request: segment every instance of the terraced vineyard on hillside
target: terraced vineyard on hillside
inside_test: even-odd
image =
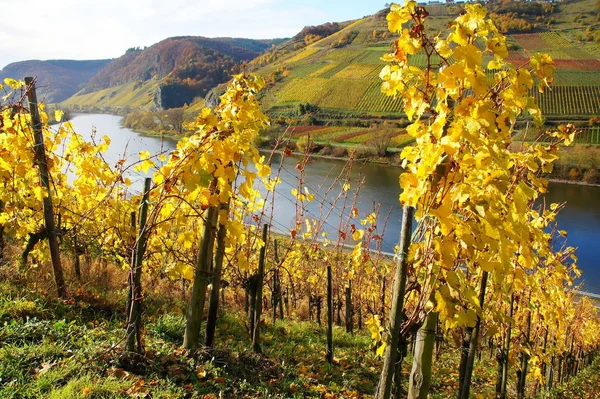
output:
[[[589,145],[600,145],[600,126],[593,126],[591,127],[579,128],[574,140],[574,144]],[[520,141],[525,141],[530,142],[536,140],[543,142],[551,142],[551,136],[542,133],[546,130],[533,127],[522,129],[522,130],[514,136],[515,140]]]
[[[414,141],[413,137],[407,134],[405,130],[389,127],[375,127],[369,128],[338,126],[296,126],[290,130],[292,138],[298,139],[304,136],[309,136],[314,143],[323,144],[344,144],[358,146],[370,146],[379,140],[389,140],[389,148],[400,148]]]
[[[374,115],[400,115],[401,104],[399,100],[381,95],[379,73],[383,65],[380,57],[390,49],[390,39],[377,35],[386,28],[386,20],[380,15],[375,15],[357,21],[338,32],[299,50],[294,51],[267,66],[260,68],[258,72],[266,76],[278,68],[287,71],[282,79],[273,85],[262,100],[266,109],[293,109],[300,103],[310,103],[325,109]],[[526,65],[533,53],[542,52],[552,55],[556,65],[555,80],[551,89],[540,95],[536,87],[532,89],[546,117],[552,119],[586,119],[600,114],[600,51],[573,40],[569,34],[554,31],[511,35],[508,39],[510,46],[509,61],[517,66]],[[356,33],[352,42],[341,48],[331,46],[341,37],[347,36],[352,32]],[[421,67],[426,66],[426,58],[422,55],[409,59],[412,64]],[[447,16],[437,9],[438,23],[442,26]],[[488,77],[492,79],[494,71],[488,71]]]

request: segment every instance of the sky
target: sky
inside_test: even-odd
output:
[[[373,14],[384,7],[386,1],[361,0],[186,0],[0,0],[0,69],[12,62],[34,59],[93,59],[116,58],[124,54],[128,48],[149,46],[166,38],[174,36],[236,37],[260,39],[291,37],[308,25],[317,25],[327,22],[340,22]]]

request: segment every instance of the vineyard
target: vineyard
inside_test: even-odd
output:
[[[386,57],[377,82],[349,77],[352,71],[372,77],[372,66],[350,66],[356,58],[348,48],[323,75],[294,78],[260,98],[289,103],[308,101],[327,107],[360,106],[371,110],[394,106],[410,120],[407,128],[298,127],[290,132],[295,139],[309,134],[317,140],[369,143],[379,133],[398,145],[415,142],[402,150],[403,172],[400,178],[402,220],[388,220],[377,203],[361,214],[357,202],[362,183],[349,180],[356,161],[351,156],[329,185],[307,185],[306,165],[312,161],[308,149],[303,157],[293,159],[293,178],[282,176],[283,163],[255,147],[269,122],[257,98],[265,83],[262,77],[245,73],[233,76],[217,106],[201,109],[190,127],[194,133],[181,139],[174,150],[155,154],[143,150],[136,161],[107,162],[104,155],[112,142],[99,131],[89,140],[76,133],[59,110],[49,115],[37,99],[35,78],[4,80],[0,122],[0,173],[4,186],[0,193],[0,321],[0,397],[84,397],[295,398],[510,398],[563,397],[597,397],[600,337],[597,303],[576,294],[577,254],[555,219],[565,205],[538,201],[549,188],[543,174],[551,171],[561,149],[578,140],[573,124],[562,125],[515,151],[510,150],[518,119],[528,114],[539,129],[543,111],[593,113],[600,86],[557,86],[542,93],[528,88],[551,82],[555,63],[546,55],[535,55],[525,71],[507,62],[506,38],[495,27],[480,4],[468,3],[448,35],[432,37],[424,26],[430,15],[413,0],[390,6],[388,30],[397,38],[395,55]],[[273,220],[276,196],[294,205],[292,226],[277,225]],[[401,224],[400,238],[385,236],[387,223]],[[282,159],[292,156],[290,141],[277,143]],[[492,83],[486,73],[486,58],[498,67]],[[383,242],[397,243],[394,255],[382,253]],[[590,140],[599,140],[597,127],[589,130]],[[320,53],[314,52],[295,59],[299,63]],[[313,74],[324,67],[305,68],[302,73]],[[367,22],[360,20],[345,28],[352,30]]]
[[[342,126],[295,126],[289,129],[290,137],[294,139],[299,139],[306,136],[310,136],[311,141],[316,144],[340,144],[359,145],[365,147],[371,146],[379,140],[389,140],[389,144],[388,148],[400,148],[414,141],[413,137],[398,129],[382,126],[371,128],[348,127]]]
[[[380,93],[380,81],[374,81],[369,87],[356,106],[357,111],[377,112],[399,113],[402,109],[402,102],[400,99],[396,99],[392,97],[383,97]]]
[[[569,115],[571,118],[595,116],[600,114],[600,86],[595,85],[593,86],[556,86],[547,92],[542,94],[536,89],[530,90],[530,95],[534,96],[542,112],[548,116],[556,116]]]
[[[573,142],[576,144],[587,145],[600,145],[600,126],[593,126],[595,127],[578,128],[578,129]],[[515,135],[514,139],[518,141],[524,141],[531,142],[536,141],[548,143],[552,141],[552,136],[545,133],[545,130],[532,127],[521,130],[522,131]]]
[[[374,39],[372,33],[382,31],[387,23],[379,16],[371,16],[355,22],[330,37],[311,44],[278,61],[279,65],[289,69],[290,73],[268,90],[263,103],[267,112],[286,106],[308,102],[320,107],[343,111],[356,111],[369,115],[388,113],[398,116],[402,108],[401,101],[393,98],[383,98],[379,95],[381,83],[378,76],[384,65],[381,56],[392,44],[390,39]],[[600,114],[598,106],[600,99],[595,89],[600,83],[600,54],[587,44],[584,48],[564,32],[550,31],[546,32],[513,34],[507,37],[508,53],[507,61],[518,67],[526,66],[535,52],[547,53],[553,58],[556,68],[554,85],[551,93],[545,101],[542,96],[535,95],[536,100],[542,101],[542,110],[549,119],[583,119]],[[341,48],[331,48],[330,44],[340,36],[352,31],[359,31],[358,35],[351,44]],[[434,26],[452,13],[445,4],[434,5],[436,18],[431,18]],[[424,53],[408,54],[410,64],[424,69],[427,64],[427,57]],[[432,66],[436,69],[440,64],[440,56],[432,54]],[[476,41],[474,45],[483,51],[486,44],[482,41]],[[277,65],[269,65],[264,68],[265,72],[273,70]],[[487,75],[492,78],[496,70],[486,70]],[[349,86],[348,79],[357,81]],[[486,61],[490,61],[489,55],[484,55]],[[327,79],[326,84],[319,80],[315,79]],[[306,86],[317,85],[311,89]]]

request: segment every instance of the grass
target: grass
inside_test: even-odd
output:
[[[573,379],[565,383],[561,384],[550,393],[547,397],[549,399],[558,399],[562,398],[577,399],[589,399],[598,397],[598,392],[600,392],[600,380],[598,377],[600,374],[600,358],[597,358],[589,367],[581,372]]]
[[[262,355],[251,353],[245,317],[230,294],[226,299],[227,312],[219,317],[216,339],[217,347],[211,351],[201,350],[193,356],[180,348],[185,321],[181,311],[164,311],[182,302],[179,293],[169,281],[152,281],[150,285],[159,286],[159,294],[148,292],[146,298],[145,339],[146,352],[143,357],[123,354],[124,315],[123,311],[125,273],[108,266],[109,278],[97,279],[89,278],[101,270],[84,264],[87,284],[79,285],[67,272],[67,279],[73,298],[63,302],[53,297],[48,264],[22,275],[7,266],[0,266],[0,399],[18,399],[39,398],[61,399],[150,397],[155,398],[372,398],[381,367],[381,359],[375,355],[369,332],[364,330],[350,335],[341,327],[334,326],[334,365],[325,363],[325,327],[303,319],[302,306],[292,320],[279,320],[273,323],[266,310],[262,335]],[[443,342],[434,363],[431,399],[441,399],[454,396],[457,388],[459,352],[451,340]],[[600,386],[599,362],[551,394],[550,398],[569,397],[575,399],[594,396]],[[472,390],[475,398],[493,397],[496,363],[492,353],[485,349],[480,360],[476,362]],[[406,385],[411,361],[410,355],[402,365]]]

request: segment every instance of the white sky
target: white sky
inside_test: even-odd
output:
[[[174,36],[241,37],[258,39],[267,38],[290,37],[296,34],[306,25],[316,25],[328,22],[339,22],[372,14],[384,7],[385,1],[355,0],[156,0],[0,0],[0,68],[12,62],[33,59],[91,59],[116,58],[125,53],[128,48],[149,46],[166,38]]]

